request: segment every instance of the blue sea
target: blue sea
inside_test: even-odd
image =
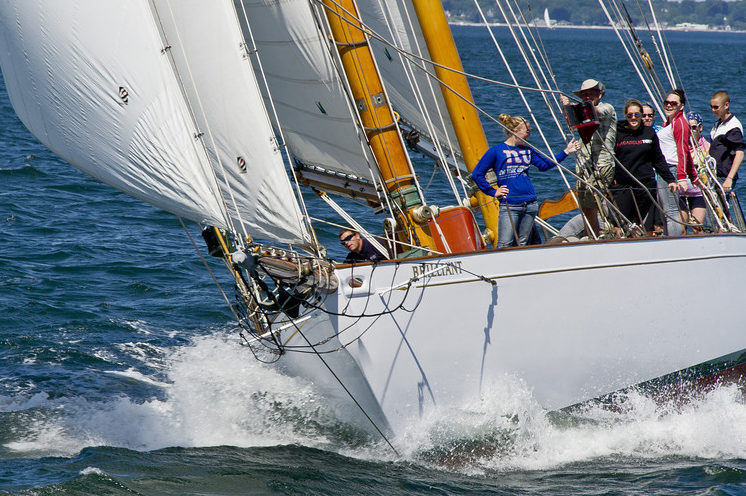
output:
[[[736,387],[721,387],[685,405],[660,405],[632,393],[613,410],[589,409],[576,417],[544,411],[527,390],[514,387],[485,400],[483,408],[413,426],[397,443],[399,454],[332,413],[312,382],[286,376],[256,360],[241,343],[231,312],[176,218],[109,188],[62,162],[30,135],[17,118],[0,81],[0,457],[0,493],[35,495],[517,495],[746,494],[746,403]],[[746,117],[746,38],[742,34],[669,32],[666,36],[694,110],[701,112],[708,128],[714,120],[707,107],[711,92],[723,88],[731,92],[733,112]],[[590,76],[602,80],[608,88],[606,99],[619,110],[626,97],[647,99],[613,32],[606,30],[557,29],[540,31],[557,80],[568,93]],[[507,82],[509,78],[483,28],[453,27],[467,70]],[[474,84],[476,102],[489,111],[527,114],[515,90]],[[552,171],[533,178],[542,198],[560,194],[559,177]],[[503,28],[495,30],[523,83],[530,85],[514,52],[507,48],[509,33]],[[533,106],[554,145],[559,138],[541,105]],[[230,283],[218,263],[209,263],[229,295]],[[333,255],[341,255],[331,229],[322,231]],[[692,285],[692,311],[719,311],[697,307],[696,292],[720,289],[699,287]],[[661,300],[661,320],[672,325],[686,316],[670,316]],[[494,125],[486,126],[491,143],[504,138]],[[419,159],[423,178],[433,164]],[[739,318],[741,309],[719,309]],[[362,213],[373,227],[380,220]],[[203,251],[197,230],[189,227]]]

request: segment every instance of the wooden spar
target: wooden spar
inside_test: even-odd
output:
[[[440,0],[411,0],[415,10],[431,58],[435,64],[436,75],[442,83],[441,88],[447,107],[464,159],[467,170],[471,172],[488,148],[487,140],[477,112],[473,105],[473,98],[466,78],[463,74],[463,68]],[[494,198],[477,191],[476,198],[487,228],[487,237],[490,244],[497,245],[498,205]]]
[[[358,11],[354,0],[324,0],[324,6],[334,40],[338,49],[359,116],[378,166],[382,178],[391,198],[402,209],[397,221],[401,229],[397,229],[400,240],[435,250],[435,243],[426,219],[418,218],[417,209],[423,205],[414,173],[409,163],[407,153],[398,130],[366,37],[359,19]]]
[[[556,200],[546,200],[541,203],[537,216],[542,219],[547,219],[552,217],[578,208],[573,191],[567,191],[562,197]]]

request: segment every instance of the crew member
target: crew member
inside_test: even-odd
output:
[[[346,263],[367,262],[371,261],[375,262],[388,259],[388,257],[378,251],[369,241],[365,239],[356,231],[344,228],[340,231],[339,235],[340,243],[350,251],[344,261]]]

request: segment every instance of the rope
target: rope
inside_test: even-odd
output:
[[[183,221],[181,217],[177,217],[180,223],[187,235],[191,243],[204,265],[214,282],[216,286],[228,305],[229,308],[238,322],[239,318],[226,294],[223,290],[221,286],[203,255],[200,251],[198,247]]]
[[[438,157],[436,163],[442,167],[449,184],[455,197],[459,198],[458,188],[448,168],[448,162],[436,132],[435,124],[431,118],[429,109],[424,102],[423,93],[420,87],[414,70],[416,66],[408,59],[397,53],[404,69],[404,73],[414,94],[417,105],[422,115]],[[435,89],[430,78],[426,78],[427,87],[432,98],[439,124],[439,128],[446,140],[446,146],[454,160],[458,151],[453,144],[445,122],[444,113],[441,107],[441,101],[437,98]],[[410,34],[418,55],[422,56],[423,50],[415,33],[409,9],[403,4],[403,9],[406,16],[407,24],[402,26],[407,29],[407,33]],[[402,40],[398,31],[392,30],[390,26],[395,20],[389,9],[389,4],[378,0],[382,12],[388,15],[386,24],[389,28],[390,35],[398,40],[399,44],[403,46]],[[464,197],[468,195],[462,179],[461,183]],[[456,173],[460,180],[461,170],[456,166]]]
[[[301,327],[296,326],[296,330],[317,356],[342,388],[355,404],[394,453],[396,456],[400,456],[399,452],[396,449],[376,423],[370,416],[352,393],[345,385],[331,367],[326,361],[321,354],[317,352],[316,347],[312,345],[300,328]]]
[[[317,195],[325,202],[346,221],[359,233],[365,237],[380,253],[388,256],[388,250],[374,237],[366,230],[349,214],[343,209],[331,198],[324,192],[314,189]]]
[[[628,57],[639,77],[646,91],[652,100],[657,104],[657,100],[654,96],[653,92],[640,69],[631,54],[621,35],[617,26],[608,10],[604,4],[603,0],[598,0],[601,7],[614,30]],[[660,107],[658,107],[658,111],[660,112]]]

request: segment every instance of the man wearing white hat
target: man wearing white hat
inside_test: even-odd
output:
[[[593,135],[589,143],[584,144],[575,155],[576,167],[576,172],[579,176],[589,178],[584,181],[579,180],[577,186],[578,201],[592,230],[597,234],[600,232],[598,222],[598,203],[594,195],[594,190],[588,187],[588,183],[596,189],[605,191],[613,179],[614,175],[614,161],[613,152],[616,142],[616,114],[612,105],[600,101],[605,92],[605,86],[600,82],[594,79],[586,79],[578,90],[572,92],[584,101],[592,102],[596,111],[600,126]],[[569,99],[563,95],[561,99],[563,105],[570,104]],[[599,175],[590,172],[594,170],[594,164]]]

